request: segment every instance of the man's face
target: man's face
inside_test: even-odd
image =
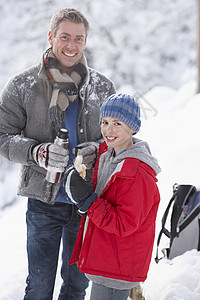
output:
[[[52,33],[50,30],[48,36],[48,40],[52,48],[53,53],[59,62],[63,65],[67,67],[71,67],[75,65],[79,60],[82,55],[83,51],[86,47],[86,32],[85,27],[83,23],[75,23],[65,20],[64,20],[59,23],[55,36],[54,37]]]

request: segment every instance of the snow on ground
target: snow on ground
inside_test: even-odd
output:
[[[164,210],[172,194],[172,185],[176,182],[180,184],[193,184],[200,188],[199,172],[200,168],[199,149],[200,149],[199,128],[200,95],[195,95],[195,83],[189,82],[178,91],[165,87],[157,87],[150,91],[144,97],[146,100],[145,105],[151,103],[157,112],[156,116],[151,115],[155,112],[150,106],[146,108],[147,118],[142,118],[142,128],[137,138],[142,138],[149,142],[153,155],[157,157],[160,165],[162,169],[162,173],[158,175],[158,183],[161,195],[161,201],[158,213],[156,238],[161,226],[161,218]],[[0,235],[1,239],[0,258],[0,264],[1,268],[0,277],[0,300],[21,300],[23,297],[27,272],[26,245],[26,228],[25,224],[26,202],[26,198],[19,198],[15,205],[6,208],[1,212],[0,219]],[[193,250],[171,260],[163,259],[157,265],[154,260],[155,254],[155,248],[147,280],[142,286],[146,300],[200,300],[200,252]],[[56,300],[61,282],[59,274],[56,283],[54,300]],[[5,190],[11,190],[15,185],[7,181]],[[131,88],[125,87],[120,91],[132,93]],[[160,248],[165,247],[167,243],[166,238],[161,243]],[[86,300],[89,300],[90,287],[87,291]]]

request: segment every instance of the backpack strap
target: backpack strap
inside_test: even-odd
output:
[[[171,217],[171,229],[170,244],[170,248],[173,241],[174,237],[178,236],[179,234],[178,224],[180,220],[180,218],[183,212],[183,207],[188,205],[189,200],[190,202],[191,197],[195,192],[196,191],[196,187],[192,185],[179,185],[179,188],[178,188],[176,201],[175,201]]]
[[[178,185],[176,182],[173,186],[173,194],[164,213],[162,220],[162,225],[161,230],[158,236],[157,243],[157,248],[155,260],[157,264],[165,255],[166,256],[169,257],[169,254],[172,241],[177,234],[177,223],[182,211],[182,207],[188,200],[191,195],[196,191],[196,187],[192,185]],[[170,239],[170,245],[169,247],[162,250],[162,251],[164,255],[163,257],[159,258],[158,257],[158,248],[160,243],[161,237],[163,233]],[[171,217],[171,231],[170,231],[165,228],[165,225],[169,211],[171,206],[174,201],[175,201]]]
[[[157,243],[156,257],[155,258],[156,263],[158,263],[162,258],[166,256],[163,252],[164,256],[160,258],[158,258],[158,250],[161,238],[163,233],[169,238],[171,237],[170,231],[166,229],[165,226],[168,214],[171,206],[174,201],[177,194],[177,193],[179,186],[176,182],[173,186],[173,193],[172,198],[171,198],[165,211],[162,220],[162,226],[160,232],[158,236]],[[167,247],[166,249],[167,253],[169,250]]]

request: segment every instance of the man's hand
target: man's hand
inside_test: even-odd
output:
[[[86,167],[88,169],[92,169],[94,166],[96,162],[97,158],[97,151],[99,144],[94,142],[84,142],[86,143],[79,144],[75,149],[76,153],[74,153],[78,156],[79,155],[83,157],[83,163]]]
[[[67,166],[69,158],[69,151],[60,146],[50,143],[45,143],[37,145],[33,149],[32,156],[36,163],[41,167],[47,170],[48,167],[55,168],[56,173],[57,172],[63,172],[65,167]]]

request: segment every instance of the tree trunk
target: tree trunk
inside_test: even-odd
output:
[[[198,0],[198,17],[197,15],[198,21],[197,36],[197,42],[198,48],[197,53],[198,51],[197,58],[197,67],[198,71],[197,69],[198,74],[197,83],[197,93],[200,93],[200,0]]]

